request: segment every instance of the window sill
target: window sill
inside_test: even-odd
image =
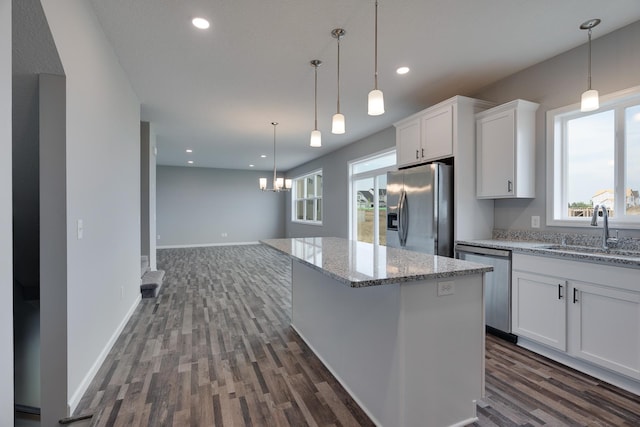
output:
[[[293,220],[290,222],[297,224],[305,225],[322,226],[323,224],[322,222],[312,221],[305,221],[297,220]]]

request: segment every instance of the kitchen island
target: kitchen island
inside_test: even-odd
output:
[[[483,277],[492,267],[458,260],[337,238],[264,239],[262,243],[290,256],[292,260],[292,327],[296,331],[376,424],[382,426],[462,426],[475,421],[475,401],[482,396],[484,388],[484,334]]]

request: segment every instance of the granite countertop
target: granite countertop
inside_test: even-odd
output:
[[[570,245],[538,241],[507,240],[497,239],[489,239],[485,240],[458,241],[455,243],[476,246],[498,249],[507,249],[517,253],[521,253],[534,255],[551,257],[575,261],[595,263],[624,267],[640,269],[640,251],[632,250],[621,248],[612,248],[605,250],[599,247],[582,245]]]
[[[334,237],[315,237],[313,238],[268,239],[261,242],[317,270],[338,281],[355,288],[452,277],[484,273],[494,269],[490,266],[449,258],[382,246]]]

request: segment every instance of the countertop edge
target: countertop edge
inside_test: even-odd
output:
[[[296,261],[321,273],[351,288],[360,288],[376,286],[398,284],[462,276],[466,276],[486,273],[494,270],[492,266],[480,266],[476,268],[452,271],[410,275],[410,276],[390,278],[363,280],[353,281],[307,261],[277,247],[272,245],[260,239],[259,243],[287,256],[293,261]]]
[[[512,252],[553,258],[579,262],[591,262],[618,267],[640,269],[640,259],[621,257],[614,254],[608,255],[593,253],[579,253],[572,251],[563,252],[559,249],[549,250],[550,246],[560,246],[549,242],[531,241],[514,241],[494,239],[488,239],[486,240],[462,240],[456,241],[456,244],[460,244],[490,248],[495,249],[504,249],[511,250]]]

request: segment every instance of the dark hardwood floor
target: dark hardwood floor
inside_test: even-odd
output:
[[[142,301],[79,404],[75,414],[94,413],[94,426],[368,426],[374,425],[289,326],[291,301],[289,258],[261,245],[159,250],[157,267],[166,270],[165,283],[157,299],[146,299]],[[487,337],[487,397],[478,404],[478,426],[595,425],[640,425],[640,398],[562,366],[510,344]]]

